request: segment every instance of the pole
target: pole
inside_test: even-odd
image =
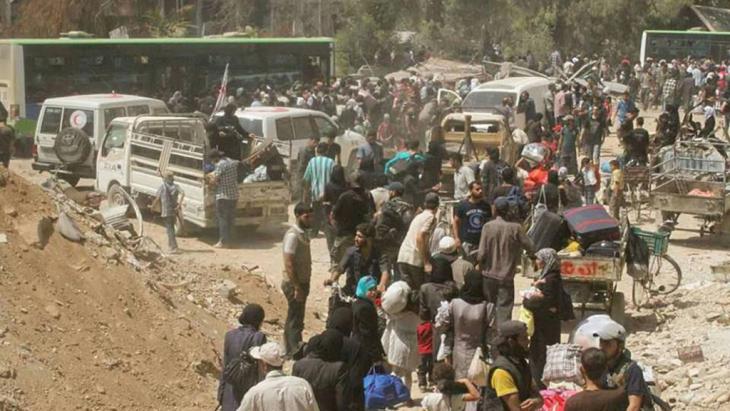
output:
[[[202,18],[203,4],[203,0],[196,0],[196,8],[195,17],[196,23],[198,30],[198,35],[201,36],[203,35],[203,23]]]

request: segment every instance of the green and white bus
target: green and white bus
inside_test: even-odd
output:
[[[334,40],[330,38],[267,38],[212,37],[208,38],[152,38],[106,39],[72,38],[50,39],[0,39],[0,99],[10,113],[10,121],[15,123],[19,131],[31,131],[45,98],[80,94],[116,92],[168,99],[173,91],[180,90],[188,97],[195,97],[212,91],[220,82],[225,66],[229,63],[229,91],[238,87],[254,87],[265,81],[277,84],[301,80],[307,82],[320,79],[325,80],[334,75]]]
[[[654,30],[643,32],[640,53],[640,58],[642,65],[646,58],[671,60],[690,57],[697,58],[711,58],[717,62],[730,59],[730,32],[683,31],[665,31]]]

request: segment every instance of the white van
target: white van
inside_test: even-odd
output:
[[[356,157],[356,148],[366,142],[364,135],[348,130],[343,130],[326,114],[320,111],[306,109],[272,106],[263,106],[259,107],[251,107],[237,110],[235,114],[241,125],[245,130],[262,138],[265,144],[273,143],[282,155],[291,159],[293,163],[297,158],[299,151],[306,146],[310,137],[314,135],[323,138],[333,131],[338,135],[335,140],[341,147],[341,159],[343,167],[350,168],[357,164]]]
[[[103,138],[97,158],[95,187],[97,191],[106,192],[108,201],[113,205],[127,205],[127,194],[143,208],[150,204],[162,182],[162,173],[169,171],[175,173],[175,180],[186,195],[181,205],[182,215],[187,227],[211,228],[217,226],[215,207],[215,190],[206,179],[206,171],[210,171],[212,166],[206,163],[206,152],[210,146],[204,127],[205,121],[199,117],[173,116],[152,116],[120,117],[113,120]],[[288,220],[288,204],[290,196],[288,183],[280,176],[275,178],[268,170],[266,179],[245,179],[239,185],[239,197],[235,212],[235,225],[251,229],[260,226],[279,227]],[[251,157],[263,158],[261,153],[266,150],[266,146],[258,144]]]
[[[106,129],[114,118],[147,114],[164,114],[169,112],[163,101],[145,97],[117,94],[91,94],[46,99],[41,109],[35,132],[32,169],[42,171],[56,170],[60,177],[74,185],[82,178],[93,178],[96,174],[95,165],[96,153]]]
[[[510,97],[514,103],[515,108],[520,104],[520,96],[523,91],[527,91],[535,104],[536,112],[545,114],[544,95],[548,90],[551,80],[544,77],[511,77],[509,78],[487,82],[482,84],[467,94],[462,103],[462,109],[464,113],[473,112],[495,112],[502,104],[503,98]],[[525,128],[525,123],[524,114],[515,114],[515,126],[521,128]]]

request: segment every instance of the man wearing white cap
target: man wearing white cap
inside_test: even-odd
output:
[[[474,269],[474,264],[464,259],[460,254],[457,247],[457,244],[454,238],[449,236],[445,236],[440,240],[438,245],[439,253],[450,259],[453,277],[453,279],[459,289],[464,285],[464,279],[467,272]]]
[[[605,315],[596,315],[589,318],[577,327],[574,338],[576,342],[583,345],[596,345],[606,354],[608,369],[603,382],[604,388],[614,388],[623,387],[628,397],[628,411],[653,410],[652,395],[646,382],[641,369],[636,362],[631,359],[631,353],[625,348],[626,332],[624,327]]]
[[[257,347],[253,347],[250,351],[250,355],[258,361],[259,375],[265,375],[265,379],[250,389],[244,397],[237,411],[320,411],[311,386],[305,379],[284,374],[282,369],[284,362],[284,351],[280,344],[274,342],[270,342]]]

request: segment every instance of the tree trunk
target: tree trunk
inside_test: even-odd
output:
[[[204,32],[203,31],[203,1],[205,0],[196,0],[195,23],[197,27],[198,35],[199,36],[203,36]]]

